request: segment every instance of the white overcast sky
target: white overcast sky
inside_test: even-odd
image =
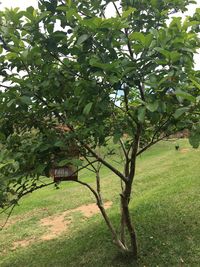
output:
[[[37,8],[38,4],[38,0],[6,0],[0,0],[1,6],[0,4],[0,9],[2,9],[6,7],[8,8],[13,7],[19,7],[21,9],[25,9],[29,6],[33,6],[33,7]],[[196,0],[197,4],[198,5],[190,5],[187,14],[190,15],[193,13],[196,7],[200,7],[200,0]],[[110,6],[108,13],[110,14],[114,13],[111,11],[114,11],[112,7]]]
[[[25,9],[29,6],[33,6],[33,7],[37,8],[38,4],[38,0],[6,0],[0,0],[1,6],[0,4],[0,9],[2,9],[6,7],[8,8],[13,7],[19,7],[21,9]],[[198,5],[190,5],[187,14],[190,15],[194,12],[196,7],[200,7],[200,0],[196,0],[197,4]],[[111,14],[113,13],[114,9],[110,6],[108,13]]]
[[[0,0],[0,10],[2,10],[6,7],[9,8],[14,7],[18,7],[21,9],[25,9],[29,6],[34,6],[32,7],[37,8],[38,4],[38,0]],[[200,7],[200,0],[196,0],[197,4],[195,5],[190,5],[188,8],[188,12],[185,13],[185,15],[192,15],[197,7]],[[110,17],[111,16],[115,13],[115,12],[112,6],[110,5],[106,13],[107,13],[106,15]],[[200,69],[200,56],[199,54],[195,56],[196,66],[197,69]],[[175,14],[175,16],[184,16],[181,14]]]

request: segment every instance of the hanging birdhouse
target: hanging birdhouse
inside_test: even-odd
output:
[[[74,159],[79,159],[79,150],[77,145],[75,141],[74,142],[72,139],[65,149],[63,149],[56,154],[53,163],[52,161],[52,166],[53,166],[50,170],[50,176],[53,177],[54,181],[54,182],[65,181],[77,181],[78,179],[78,167],[73,165],[72,164],[72,163],[67,163],[66,165],[62,166],[57,166],[55,162],[59,162],[61,158],[62,159],[64,158],[68,159],[72,159],[72,162],[73,162]],[[55,128],[61,132],[68,132],[71,130],[66,126],[59,126]]]
[[[65,181],[77,181],[78,179],[78,171],[77,167],[73,166],[67,166],[63,167],[56,167],[51,169],[50,174],[54,179],[54,182]]]

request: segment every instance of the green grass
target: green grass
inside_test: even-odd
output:
[[[138,158],[136,176],[131,204],[131,212],[137,231],[139,250],[139,259],[137,264],[125,255],[121,255],[112,243],[110,234],[100,215],[96,215],[86,220],[81,214],[76,213],[72,214],[72,223],[67,231],[54,240],[46,241],[39,241],[40,236],[48,230],[39,223],[41,218],[59,214],[63,211],[75,208],[81,205],[94,202],[93,196],[83,187],[71,182],[63,182],[58,191],[52,187],[38,191],[24,198],[14,212],[9,222],[14,222],[0,233],[0,267],[54,267],[60,267],[85,266],[89,267],[140,266],[154,267],[159,266],[181,266],[196,267],[200,266],[200,163],[200,150],[195,150],[190,147],[186,140],[180,140],[180,146],[185,151],[175,151],[173,142],[163,142],[155,146]],[[117,226],[119,217],[119,193],[120,184],[119,179],[104,168],[102,174],[102,186],[105,200],[113,200],[113,207],[107,212]],[[35,239],[31,245],[24,248],[12,249],[14,241]],[[83,172],[80,177],[93,185],[93,178],[91,174]],[[4,218],[0,217],[0,224]]]

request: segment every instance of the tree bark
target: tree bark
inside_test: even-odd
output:
[[[130,214],[128,204],[129,206],[129,199],[122,194],[121,197],[122,206],[123,210],[123,214],[125,223],[126,224],[130,239],[131,245],[131,253],[133,254],[133,258],[136,259],[137,259],[138,252],[137,243],[136,234],[133,223],[132,222]]]
[[[131,251],[133,255],[134,259],[137,259],[138,250],[137,245],[136,234],[133,223],[132,224],[131,216],[129,210],[129,205],[131,194],[133,181],[135,176],[136,159],[141,131],[141,125],[138,124],[137,133],[136,131],[134,142],[132,147],[132,151],[130,161],[130,165],[128,173],[126,169],[125,169],[128,175],[128,179],[125,183],[125,187],[122,194],[121,195],[121,201],[123,218],[127,228],[129,234],[131,245]],[[129,165],[129,160],[128,163]],[[126,164],[127,166],[127,161]]]

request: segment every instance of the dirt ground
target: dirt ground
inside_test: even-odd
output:
[[[39,240],[33,239],[35,238],[15,241],[12,245],[12,249],[14,250],[20,247],[26,247],[37,241],[45,241],[54,239],[61,235],[63,232],[67,231],[69,227],[72,223],[72,214],[75,213],[81,213],[82,216],[87,219],[99,213],[100,213],[98,206],[94,203],[90,203],[92,204],[84,205],[80,206],[74,209],[69,210],[65,211],[58,215],[49,216],[44,218],[39,221],[40,226],[45,227],[46,229],[46,233],[39,238]],[[110,200],[109,202],[105,202],[104,205],[105,209],[109,209],[112,205],[113,204]]]

